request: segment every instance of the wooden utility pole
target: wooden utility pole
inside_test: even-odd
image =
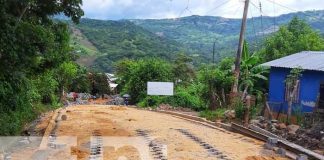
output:
[[[241,27],[240,35],[239,39],[239,43],[235,63],[234,77],[235,77],[233,86],[232,87],[232,93],[236,94],[238,91],[238,85],[240,73],[240,66],[242,54],[243,49],[244,37],[246,26],[247,17],[249,4],[249,0],[245,0],[245,3],[243,17]]]

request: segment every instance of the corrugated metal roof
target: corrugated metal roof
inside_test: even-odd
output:
[[[301,52],[294,54],[278,59],[262,64],[260,65],[263,66],[275,67],[288,68],[295,68],[300,67],[305,70],[311,70],[320,71],[324,71],[324,51],[305,51]]]

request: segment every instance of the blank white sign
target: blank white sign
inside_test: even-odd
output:
[[[147,94],[150,95],[173,95],[174,91],[173,93],[174,86],[173,82],[148,82],[147,85]]]

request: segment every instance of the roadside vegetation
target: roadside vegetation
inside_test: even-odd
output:
[[[93,73],[93,78],[89,77],[88,70],[79,66],[74,62],[76,58],[70,45],[70,34],[67,24],[57,21],[53,21],[51,17],[59,13],[64,13],[64,15],[71,18],[74,23],[78,23],[79,19],[83,16],[83,12],[80,6],[81,2],[78,0],[69,0],[62,4],[58,1],[21,1],[1,0],[0,5],[0,92],[0,136],[21,134],[25,125],[36,118],[42,113],[60,107],[63,101],[62,97],[64,92],[74,91],[79,92],[100,92],[104,88],[96,84],[101,82],[99,73]],[[109,93],[106,89],[105,93]]]
[[[245,105],[244,100],[247,95],[251,95],[254,103],[249,110],[251,118],[261,112],[264,100],[263,98],[268,89],[268,82],[269,69],[260,66],[261,63],[283,57],[284,56],[306,50],[324,50],[324,41],[320,34],[314,30],[304,21],[294,17],[289,24],[280,27],[279,31],[266,38],[260,50],[252,52],[249,48],[249,44],[245,41],[243,52],[241,66],[241,74],[239,82],[239,88],[242,98],[237,99],[231,103],[230,93],[234,77],[233,78],[232,70],[234,62],[233,58],[225,58],[216,64],[204,64],[194,68],[192,58],[183,54],[178,54],[173,62],[167,61],[156,58],[136,60],[125,59],[115,63],[116,73],[119,78],[119,83],[122,87],[120,89],[121,93],[129,93],[132,97],[133,104],[137,104],[141,107],[157,107],[161,104],[167,104],[174,107],[181,107],[190,108],[196,111],[200,111],[200,116],[204,117],[211,120],[223,119],[226,110],[234,110],[237,119],[243,119],[245,110]],[[146,95],[146,83],[149,81],[172,81],[175,85],[175,92],[174,96],[150,96]]]

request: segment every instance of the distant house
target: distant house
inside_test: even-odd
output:
[[[270,107],[273,111],[278,112],[286,113],[288,108],[287,101],[286,83],[285,82],[287,76],[290,72],[292,68],[300,67],[304,70],[301,77],[297,92],[297,96],[294,100],[293,111],[312,112],[317,104],[319,104],[318,109],[320,110],[324,109],[324,51],[305,51],[291,55],[275,60],[262,64],[262,66],[266,66],[271,67],[269,81],[269,95],[268,99]]]
[[[114,74],[108,73],[104,73],[106,74],[108,83],[110,88],[114,95],[115,93],[116,95],[117,90],[116,92],[116,89],[118,85],[118,84],[115,83],[115,82],[117,79]]]
[[[109,73],[105,73],[107,77],[109,82],[115,82],[117,79],[114,74]]]

